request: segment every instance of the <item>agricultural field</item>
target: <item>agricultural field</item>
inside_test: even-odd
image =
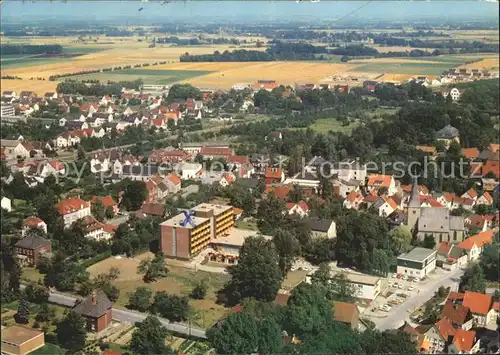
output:
[[[243,62],[239,63],[175,63],[165,66],[173,69],[196,70],[212,70],[214,73],[192,79],[187,82],[199,87],[228,88],[237,83],[252,83],[261,79],[272,79],[284,85],[293,85],[297,83],[312,83],[319,82],[330,76],[348,71],[352,66],[348,64],[344,64],[315,62]]]
[[[108,72],[85,74],[71,77],[72,80],[99,80],[100,82],[115,81],[131,81],[141,79],[146,83],[164,85],[186,80],[200,76],[206,75],[211,73],[210,71],[196,70],[192,70],[188,71],[184,70],[162,70],[130,69],[128,70],[119,70]]]
[[[145,283],[142,279],[142,274],[137,273],[137,268],[141,260],[148,257],[153,257],[153,253],[144,253],[131,259],[127,258],[117,259],[111,257],[91,266],[87,269],[92,277],[108,272],[111,267],[117,267],[120,271],[120,277],[112,283],[120,289],[120,297],[114,305],[118,307],[125,307],[128,302],[128,294],[135,291],[140,286],[149,288],[155,292],[160,291],[164,291],[174,294],[188,296],[197,281],[206,280],[208,287],[208,292],[207,297],[203,300],[190,300],[190,304],[195,311],[195,316],[192,321],[197,326],[206,328],[212,325],[229,310],[215,303],[216,297],[216,291],[222,288],[225,283],[229,278],[225,275],[193,270],[174,265],[167,260],[168,276],[153,283]]]

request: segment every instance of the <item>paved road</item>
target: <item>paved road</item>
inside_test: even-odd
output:
[[[178,323],[171,323],[166,319],[158,317],[161,323],[170,331],[178,333],[203,339],[206,339],[206,333],[205,329],[194,327],[189,327],[189,325]],[[146,318],[149,314],[113,308],[112,311],[113,319],[123,323],[132,324],[136,322],[140,322]],[[49,301],[53,303],[69,307],[73,307],[77,298],[57,292],[50,292]]]
[[[453,290],[455,289],[458,283],[458,279],[462,276],[464,271],[459,269],[446,274],[444,278],[438,278],[431,280],[421,288],[419,293],[399,306],[392,308],[387,317],[383,318],[370,318],[375,323],[377,328],[381,330],[392,329],[399,327],[407,320],[411,312],[418,308],[431,298],[440,286],[449,287]]]

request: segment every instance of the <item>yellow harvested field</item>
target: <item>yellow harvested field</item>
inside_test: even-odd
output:
[[[165,66],[165,69],[181,70],[212,70],[217,72],[184,81],[199,87],[208,88],[228,88],[237,83],[252,83],[258,80],[275,80],[279,83],[285,85],[292,85],[296,83],[316,83],[324,80],[330,76],[349,71],[352,66],[348,64],[305,62],[246,62],[242,63],[175,63],[171,65]]]
[[[381,53],[394,52],[402,52],[407,51],[409,52],[415,48],[410,47],[406,46],[388,46],[372,45],[370,46],[376,49]],[[421,50],[426,50],[430,52],[431,52],[436,48],[417,48]]]
[[[25,80],[8,80],[2,79],[0,82],[0,86],[2,91],[13,91],[17,92],[24,91],[33,91],[39,95],[42,95],[47,92],[55,92],[58,82],[53,81]]]
[[[383,76],[378,79],[378,80],[386,82],[400,82],[407,81],[411,78],[415,76],[416,75],[406,74],[384,74]],[[435,76],[428,76],[427,74],[427,77],[432,78]]]
[[[486,58],[478,62],[468,64],[461,66],[461,68],[480,69],[498,69],[500,66],[500,57],[496,56],[498,57],[490,58]]]

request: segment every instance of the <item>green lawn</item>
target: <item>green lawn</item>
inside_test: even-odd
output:
[[[27,281],[31,282],[35,282],[35,283],[42,279],[43,282],[44,275],[41,274],[37,269],[33,268],[26,267],[22,269],[21,279]]]
[[[49,64],[55,63],[61,61],[66,61],[71,59],[65,58],[36,58],[28,56],[16,56],[16,58],[12,57],[6,57],[2,56],[0,59],[0,64],[2,69],[24,67],[29,66],[33,66]]]
[[[243,219],[241,219],[236,222],[235,226],[238,228],[255,231],[258,231],[257,224],[255,220],[249,220],[243,221]]]
[[[63,53],[76,54],[86,54],[98,52],[107,50],[110,48],[102,47],[97,47],[81,45],[82,46],[67,46],[63,47]]]
[[[191,70],[160,70],[138,69],[129,69],[127,70],[118,70],[111,72],[94,73],[90,74],[84,74],[70,77],[73,80],[100,80],[101,82],[112,81],[131,81],[141,79],[146,83],[164,85],[180,81],[189,79],[200,76],[206,75],[212,73],[211,71]]]
[[[438,75],[447,70],[464,64],[469,61],[479,60],[490,56],[487,54],[479,54],[466,55],[462,54],[460,55],[445,55],[433,57],[426,57],[404,58],[409,61],[406,63],[390,63],[394,58],[387,58],[387,62],[376,62],[370,63],[353,60],[348,63],[352,64],[359,64],[355,71],[370,72],[377,72],[384,73],[426,75]]]
[[[334,118],[322,118],[324,119],[319,119],[314,122],[309,128],[319,133],[326,133],[330,131],[337,132],[342,132],[347,134],[351,133],[352,130],[360,124],[356,122],[352,123],[344,127],[341,122]]]

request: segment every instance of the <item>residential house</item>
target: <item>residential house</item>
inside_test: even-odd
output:
[[[111,103],[112,103],[112,98],[109,96],[103,96],[99,103],[101,105],[107,105]]]
[[[454,127],[450,125],[447,125],[447,126],[440,130],[436,132],[436,136],[437,140],[443,143],[447,149],[451,144],[453,142],[460,144],[460,134],[457,128]]]
[[[56,206],[58,211],[64,220],[64,224],[67,229],[70,225],[77,220],[91,215],[90,203],[83,200],[78,197],[71,197],[60,201]]]
[[[150,216],[161,217],[161,218],[165,217],[165,205],[162,203],[145,203],[137,213],[144,216]]]
[[[354,330],[359,330],[361,325],[360,320],[360,314],[359,310],[355,304],[345,302],[333,301],[333,312],[335,320],[344,324]]]
[[[89,215],[82,219],[82,225],[85,235],[84,233],[85,238],[89,239],[100,240],[110,240],[113,236],[105,226],[106,225],[98,221],[93,217]]]
[[[266,198],[271,194],[278,199],[285,200],[287,199],[290,192],[292,188],[291,185],[278,185],[280,186],[267,185],[264,191],[264,198]]]
[[[366,186],[369,192],[374,191],[378,191],[384,188],[386,195],[393,195],[396,191],[396,185],[393,176],[387,175],[374,174],[370,175]]]
[[[373,203],[372,208],[379,212],[378,213],[380,217],[386,217],[393,213],[398,207],[397,203],[390,197],[389,197],[385,194],[381,196]]]
[[[83,317],[86,322],[86,330],[90,332],[100,332],[107,328],[111,324],[112,318],[112,303],[103,291],[99,290],[93,292],[93,293],[74,307],[73,311]]]
[[[64,175],[66,171],[63,163],[57,160],[52,160],[42,164],[44,165],[43,166],[40,175],[43,179],[51,175]]]
[[[443,351],[445,347],[447,339],[444,339],[441,333],[435,325],[431,324],[432,325],[421,325],[416,327],[417,332],[425,337],[426,342],[428,346],[426,353],[439,353]]]
[[[462,155],[463,155],[470,161],[472,161],[478,158],[479,158],[480,154],[479,149],[474,147],[472,148],[462,148],[461,151]]]
[[[487,230],[493,226],[493,223],[494,215],[470,215],[465,218],[465,226],[470,230],[477,230],[481,232],[483,232]]]
[[[180,175],[182,180],[195,179],[201,178],[203,175],[203,169],[202,164],[196,163],[190,163],[182,162],[175,165],[174,170],[178,176],[179,175]]]
[[[113,199],[111,195],[106,195],[108,196],[93,196],[91,200],[91,203],[95,203],[99,202],[107,209],[112,209],[115,216],[119,211],[118,203]]]
[[[476,337],[476,331],[459,329],[455,333],[452,343],[448,345],[448,354],[471,354],[478,353],[480,349],[480,339]]]
[[[464,193],[461,197],[465,199],[466,198],[470,199],[475,200],[478,198],[478,193],[472,188],[470,189]]]
[[[455,334],[456,330],[450,320],[446,318],[442,318],[437,322],[436,321],[435,326],[439,332],[445,343],[445,347],[453,338]]]
[[[417,145],[415,148],[416,150],[421,151],[429,155],[433,161],[437,156],[437,148],[433,146],[427,146]]]
[[[440,244],[437,253],[437,261],[440,265],[440,266],[447,270],[454,270],[458,268],[464,268],[467,264],[468,260],[467,253],[461,248],[455,244],[444,242]]]
[[[173,148],[172,146],[168,148],[153,150],[150,155],[149,160],[154,163],[177,163],[189,160],[192,158],[192,155],[182,150]]]
[[[358,210],[361,203],[363,202],[364,198],[362,194],[358,191],[351,191],[347,196],[343,202],[343,206],[348,209],[353,209]]]
[[[288,211],[288,214],[292,215],[293,214],[303,217],[307,216],[309,211],[309,207],[306,202],[302,200],[296,203],[291,202],[286,204],[286,207]]]
[[[455,304],[461,304],[464,306],[469,308],[474,319],[474,327],[485,327],[489,324],[495,322],[497,316],[495,309],[492,308],[493,300],[492,296],[476,292],[466,291],[465,293],[455,292],[450,292],[447,302],[451,302]]]
[[[375,92],[375,90],[378,84],[378,82],[374,81],[367,80],[363,82],[363,88],[368,91],[371,92]]]
[[[486,192],[483,194],[478,198],[477,199],[475,205],[486,205],[490,206],[494,204],[493,203],[494,201],[492,196],[487,192]]]
[[[342,178],[334,178],[332,182],[333,192],[335,194],[342,197],[348,196],[351,192],[355,191],[359,191],[360,187],[363,183],[362,181],[354,179],[346,180]]]
[[[1,209],[3,209],[7,211],[7,212],[11,212],[12,210],[12,206],[11,199],[8,198],[4,196],[2,196],[0,206],[1,204]]]
[[[230,156],[234,155],[234,150],[231,148],[206,147],[205,147],[202,147],[199,153],[201,155],[205,158],[211,159],[218,158],[222,158],[226,160],[227,161],[228,160]]]
[[[44,221],[37,217],[32,216],[27,218],[23,221],[21,234],[24,238],[30,229],[38,229],[42,231],[46,234],[47,232],[47,225]]]
[[[493,240],[494,232],[493,230],[486,230],[488,231],[481,232],[464,240],[457,245],[461,248],[467,252],[468,262],[476,261],[480,256],[486,244],[491,244]]]
[[[58,94],[55,92],[46,92],[44,95],[44,99],[47,100],[54,100],[58,98]]]
[[[2,326],[1,341],[1,354],[18,355],[26,355],[44,347],[45,343],[44,332],[35,329],[17,325],[13,325],[6,327]]]
[[[33,234],[29,234],[21,239],[14,245],[14,252],[19,261],[24,265],[30,266],[34,267],[37,263],[41,255],[45,253],[49,253],[52,251],[51,246],[51,241]]]
[[[450,300],[448,300],[443,307],[441,314],[441,318],[445,318],[449,320],[455,329],[470,330],[473,326],[473,321],[474,319],[471,312],[469,308],[461,304],[454,303]]]
[[[259,80],[252,85],[254,92],[257,92],[263,89],[267,91],[271,91],[278,86],[277,82],[274,80]]]
[[[231,172],[225,172],[219,181],[219,185],[222,187],[226,187],[232,184],[236,181],[236,179],[235,175]]]
[[[312,238],[316,239],[323,238],[327,238],[329,239],[336,238],[337,235],[336,224],[333,220],[329,219],[312,218],[308,218],[304,220],[309,226],[311,230],[311,234]]]
[[[269,185],[270,184],[281,183],[284,181],[285,177],[284,173],[282,168],[272,168],[270,167],[265,169],[265,183]]]

